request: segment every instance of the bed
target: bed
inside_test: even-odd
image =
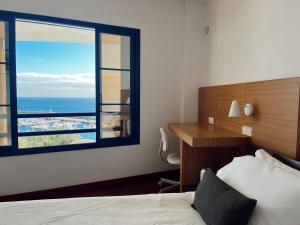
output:
[[[191,206],[194,200],[195,192],[187,192],[185,193],[153,194],[147,195],[104,197],[80,198],[49,200],[41,200],[17,202],[6,202],[0,203],[0,225],[74,225],[78,224],[91,225],[171,225],[204,225],[206,224],[199,213]],[[300,225],[300,167],[298,162],[293,160],[289,162],[292,167],[281,162],[287,159],[280,161],[263,150],[259,150],[252,156],[237,157],[230,163],[218,171],[217,176],[229,185],[233,187],[241,193],[249,197],[257,200],[257,204],[248,225]]]
[[[0,224],[3,225],[44,225],[48,224],[55,225],[73,225],[78,224],[91,225],[95,225],[99,224],[104,225],[123,225],[127,224],[136,225],[148,224],[155,225],[161,224],[184,225],[205,225],[199,214],[194,210],[190,206],[193,200],[193,192],[187,193],[153,194],[147,195],[143,195],[115,197],[102,197],[46,200],[0,203]]]

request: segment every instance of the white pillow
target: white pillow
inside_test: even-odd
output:
[[[255,157],[256,157],[269,163],[273,164],[275,166],[279,167],[288,171],[296,174],[300,176],[300,171],[297,170],[281,162],[275,158],[273,157],[268,153],[264,150],[262,149],[255,151]]]
[[[249,223],[249,225],[300,225],[300,177],[281,168],[273,165],[255,157],[251,156],[237,157],[229,164],[218,171],[217,176],[219,177],[225,182],[246,196],[257,200],[257,204]]]

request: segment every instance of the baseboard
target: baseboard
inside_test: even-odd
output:
[[[172,177],[178,179],[179,170],[170,170],[172,171],[167,171],[136,176],[104,181],[90,183],[70,186],[51,189],[33,192],[23,193],[10,195],[0,196],[0,202],[29,200],[48,199],[63,198],[76,197],[99,196],[121,195],[134,194],[142,194],[153,193],[157,190],[153,187],[160,177]],[[152,185],[151,189],[146,186],[148,184]]]

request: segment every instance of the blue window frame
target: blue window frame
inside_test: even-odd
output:
[[[7,156],[33,154],[87,149],[139,144],[140,120],[140,30],[138,29],[107,25],[60,18],[5,11],[0,11],[0,23],[5,24],[6,48],[6,56],[5,60],[0,60],[0,65],[6,66],[6,77],[9,79],[6,97],[10,100],[1,104],[1,92],[0,95],[0,156]],[[93,30],[95,34],[95,110],[94,112],[77,112],[23,113],[18,113],[16,46],[16,22],[20,20],[25,21],[35,21],[39,23],[53,23],[65,26],[75,26]],[[18,121],[27,120],[39,120],[42,118],[46,118],[51,121],[61,118],[75,118],[73,117],[95,118],[95,127],[76,129],[68,129],[28,131],[25,132],[18,129]],[[41,137],[58,135],[79,134],[86,134],[89,133],[96,133],[95,141],[88,143],[82,143],[46,146],[31,146],[24,148],[20,146],[18,140],[24,137]],[[120,44],[119,48],[127,48],[126,55],[123,60],[122,56],[119,64],[110,63],[105,60],[105,52],[109,49],[105,46],[106,40],[113,40]],[[120,96],[117,96],[118,101],[111,101],[105,96],[109,87],[106,77],[117,77],[120,82]],[[6,141],[1,141],[2,136],[1,132],[5,134]],[[118,121],[118,124],[108,125],[112,121]],[[1,114],[2,110],[6,112],[5,117]],[[111,135],[112,132],[117,135]]]

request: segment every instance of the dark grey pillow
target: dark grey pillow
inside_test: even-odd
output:
[[[202,180],[199,184],[196,191],[194,201],[192,206],[198,211],[204,221],[209,225],[247,225],[247,224],[256,205],[256,200],[248,198],[231,187],[224,182],[219,178],[209,169],[205,173]]]

